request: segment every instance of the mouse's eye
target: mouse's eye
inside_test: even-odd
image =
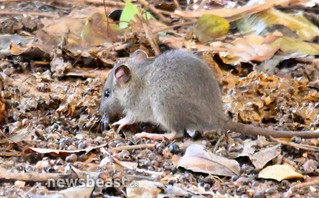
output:
[[[111,91],[108,89],[107,88],[104,92],[104,97],[108,98],[111,94]]]

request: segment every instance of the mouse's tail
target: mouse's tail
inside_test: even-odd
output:
[[[248,136],[257,135],[261,135],[269,137],[282,138],[288,138],[296,136],[298,137],[307,138],[319,138],[319,132],[307,131],[288,131],[276,130],[258,127],[252,125],[240,123],[236,123],[231,121],[228,121],[224,126],[226,130],[228,130],[241,133]]]

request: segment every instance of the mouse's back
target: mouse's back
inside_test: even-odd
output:
[[[175,131],[192,130],[202,130],[220,129],[225,121],[226,120],[222,106],[220,89],[215,77],[213,70],[205,63],[196,56],[189,52],[182,50],[173,50],[165,53],[156,58],[150,66],[149,71],[146,77],[147,84],[149,85],[149,93],[151,101],[151,105],[154,116],[158,123],[162,123],[167,129]]]

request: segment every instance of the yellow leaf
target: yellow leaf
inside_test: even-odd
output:
[[[303,178],[304,177],[302,174],[295,172],[295,171],[291,166],[287,165],[272,165],[274,166],[269,166],[262,170],[260,172],[258,176],[259,178],[270,179],[274,179],[278,181],[281,181],[285,179]]]
[[[227,34],[229,30],[230,26],[229,22],[225,19],[216,15],[207,14],[203,14],[198,20],[197,25],[194,31],[195,34],[201,42],[204,42],[209,41]]]

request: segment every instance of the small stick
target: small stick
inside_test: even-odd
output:
[[[170,23],[171,21],[163,16],[153,5],[144,0],[136,0],[145,7],[147,8],[159,17],[159,19],[165,23]]]
[[[48,2],[52,1],[65,2],[71,2],[88,3],[100,5],[103,5],[103,0],[42,0],[40,1]],[[105,4],[109,6],[120,7],[124,7],[125,5],[125,3],[119,2],[110,1],[106,1]],[[22,2],[33,1],[35,0],[0,0],[0,2]]]
[[[56,18],[60,16],[57,15],[45,13],[33,12],[26,12],[10,11],[0,11],[0,15],[27,15],[38,16],[49,17]]]
[[[71,176],[71,174],[50,173],[35,173],[37,172],[29,173],[25,173],[21,172],[17,173],[4,172],[0,172],[0,179],[13,180],[33,181],[37,181],[44,182],[49,181],[47,180],[52,179],[56,180],[62,178],[67,178]]]
[[[186,22],[173,25],[169,26],[159,29],[155,30],[157,31],[152,31],[153,34],[156,33],[167,30],[172,29],[176,27],[187,25],[190,25],[195,23],[197,22],[191,21],[187,22]]]
[[[213,153],[216,153],[217,150],[219,145],[221,142],[225,137],[225,133],[223,133],[219,138],[216,143],[213,150]]]
[[[112,154],[113,152],[117,152],[123,150],[128,150],[139,149],[154,148],[155,146],[155,144],[139,144],[141,145],[136,145],[124,146],[116,147],[111,149]]]
[[[149,28],[149,26],[147,26],[146,21],[144,18],[145,17],[139,17],[139,18],[142,23],[143,28],[145,32],[146,37],[148,40],[155,54],[155,55],[159,55],[161,53],[157,44],[153,39],[153,35]],[[140,14],[140,16],[144,16],[142,15]]]
[[[271,140],[287,146],[290,146],[297,149],[300,149],[312,151],[319,151],[319,148],[315,146],[307,145],[298,144],[291,142],[286,142],[276,138],[270,137]]]

